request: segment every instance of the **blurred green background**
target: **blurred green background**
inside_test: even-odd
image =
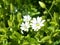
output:
[[[60,0],[0,0],[0,45],[60,45]],[[44,17],[42,18],[46,20],[44,28],[43,26],[42,29],[37,32],[24,32],[24,34],[21,34],[20,26],[22,22],[23,16],[26,15],[30,15],[32,17],[38,17],[36,16]],[[39,3],[40,1],[41,3],[42,4]]]

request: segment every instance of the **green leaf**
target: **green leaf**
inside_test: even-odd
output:
[[[46,36],[42,38],[40,42],[44,42],[43,43],[49,40],[50,38],[50,36]]]

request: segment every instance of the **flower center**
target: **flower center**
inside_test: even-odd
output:
[[[37,26],[39,26],[38,22],[36,25]]]

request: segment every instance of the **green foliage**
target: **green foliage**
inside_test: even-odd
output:
[[[0,0],[0,45],[59,45],[60,43],[60,0]],[[26,15],[30,15],[32,17],[36,17],[37,16],[44,17],[42,18],[46,20],[44,24],[46,25],[40,29],[40,30],[36,32],[32,31],[28,32],[23,32],[24,34],[21,33],[21,31],[20,26],[23,20],[23,16]]]

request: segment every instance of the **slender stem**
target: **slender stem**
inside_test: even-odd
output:
[[[49,10],[48,11],[50,12],[54,5],[55,1],[53,1],[51,6]]]
[[[46,8],[47,11],[51,17],[52,19],[52,14],[50,12],[54,5],[55,1],[56,0],[53,0],[52,4],[49,10]]]
[[[51,17],[52,19],[52,14],[49,12],[47,8],[46,9],[47,11]]]

